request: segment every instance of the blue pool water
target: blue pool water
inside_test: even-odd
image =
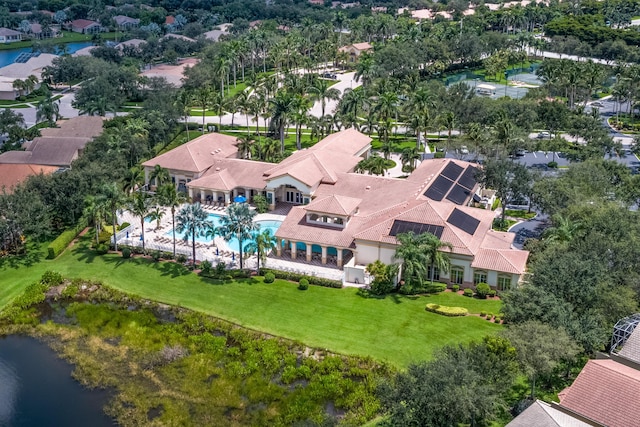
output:
[[[274,236],[281,224],[281,221],[271,220],[266,221],[258,221],[257,223],[260,227],[260,231],[263,231],[267,229],[271,230],[271,232]],[[240,250],[238,241],[235,237],[226,243],[230,250],[237,252]],[[220,227],[220,215],[209,214],[208,220],[212,222],[216,228]],[[211,243],[213,239],[200,236],[196,236],[196,241],[202,243]],[[171,229],[164,235],[168,236],[172,236],[173,230]],[[249,241],[245,241],[244,244],[246,245]]]
[[[32,48],[17,48],[19,49],[1,50],[0,53],[0,68],[13,63],[18,56],[22,53],[28,53],[32,52]],[[71,54],[85,47],[93,45],[92,41],[88,41],[84,42],[75,42],[66,44],[67,52]]]

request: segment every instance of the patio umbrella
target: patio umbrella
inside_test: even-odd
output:
[[[235,261],[235,252],[232,252],[232,261]]]
[[[216,246],[216,256],[219,256],[219,250]]]
[[[245,203],[246,201],[246,197],[242,195],[241,195],[234,197],[234,202],[239,203]]]

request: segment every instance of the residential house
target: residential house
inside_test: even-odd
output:
[[[140,19],[130,17],[122,15],[118,15],[113,17],[113,19],[116,24],[118,30],[123,31],[128,31],[139,26],[140,22]]]
[[[536,399],[532,404],[505,427],[593,427],[594,423],[589,423],[578,418],[573,414],[562,411],[557,405],[553,405]]]
[[[29,164],[53,166],[60,168],[68,168],[82,153],[87,143],[102,133],[103,117],[80,116],[69,120],[61,120],[56,123],[58,127],[54,128],[45,128],[41,130],[41,135],[25,145],[26,151],[10,151],[0,154],[0,164]]]
[[[22,34],[21,32],[6,28],[2,27],[1,29],[0,27],[0,43],[4,43],[5,44],[9,43],[18,42],[22,40]]]
[[[67,26],[71,31],[83,34],[93,34],[102,32],[103,30],[102,26],[98,22],[90,20],[84,19],[78,19],[74,20],[67,24]]]
[[[362,53],[370,51],[373,47],[367,41],[362,43],[356,43],[346,46],[339,48],[339,52],[344,52],[348,54],[348,63],[353,63],[357,62],[358,58]]]
[[[34,75],[38,81],[33,89],[39,88],[42,74],[44,68],[51,65],[53,60],[58,56],[51,54],[39,54],[22,54],[29,58],[23,62],[16,62],[0,68],[0,99],[5,100],[14,100],[22,95],[28,95],[27,90],[22,90],[22,94],[13,87],[14,80],[23,80],[29,76]]]
[[[59,26],[48,26],[44,27],[38,23],[32,23],[30,27],[29,35],[33,38],[38,39],[45,39],[59,37],[61,34]]]
[[[14,187],[25,180],[30,176],[37,175],[41,173],[46,175],[53,173],[60,169],[56,166],[49,166],[33,164],[0,164],[0,192],[11,193]]]
[[[205,135],[143,164],[147,178],[156,164],[169,169],[173,182],[194,200],[229,204],[239,195],[250,201],[258,194],[265,196],[270,208],[289,210],[275,235],[277,239],[276,254],[284,259],[313,261],[343,269],[346,281],[364,283],[365,266],[377,260],[393,264],[398,233],[411,231],[418,233],[430,232],[451,245],[450,256],[452,267],[448,272],[434,270],[434,279],[467,286],[484,282],[500,290],[509,289],[517,284],[525,271],[528,252],[513,248],[514,233],[492,231],[494,212],[469,206],[482,190],[476,181],[477,165],[447,158],[424,161],[406,180],[354,173],[359,162],[370,155],[371,138],[353,129],[347,129],[330,135],[310,148],[296,152],[278,164],[239,159],[235,138],[216,134]]]
[[[183,35],[172,33],[167,33],[167,34],[163,36],[160,40],[175,39],[183,40],[184,41],[193,43],[195,40],[189,37]]]

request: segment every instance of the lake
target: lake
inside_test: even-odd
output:
[[[3,67],[12,63],[22,53],[28,52],[32,52],[32,48],[21,48],[17,49],[5,50],[0,50],[0,67]],[[84,42],[78,42],[68,43],[66,44],[69,54],[74,53],[79,50],[85,47],[91,46],[93,43],[90,41],[86,41]]]
[[[12,335],[7,337],[0,337],[0,426],[32,427],[49,426],[90,426],[95,427],[112,426],[116,423],[104,413],[102,408],[108,401],[110,392],[103,390],[89,390],[84,388],[70,376],[74,367],[58,357],[47,345],[29,337]]]

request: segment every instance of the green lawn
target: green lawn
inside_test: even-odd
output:
[[[500,303],[492,300],[483,301],[448,293],[426,297],[388,296],[382,299],[361,297],[355,289],[334,289],[312,286],[306,291],[299,291],[294,283],[279,281],[270,285],[262,283],[260,278],[218,285],[204,280],[175,263],[156,263],[140,258],[125,260],[116,255],[97,256],[86,248],[86,237],[83,242],[68,250],[56,260],[30,259],[27,264],[10,264],[7,259],[0,266],[1,287],[0,307],[4,306],[46,270],[55,270],[69,277],[80,277],[100,281],[115,288],[147,298],[204,312],[249,328],[299,341],[311,346],[346,354],[367,355],[403,368],[413,361],[428,359],[435,350],[447,344],[467,342],[498,331],[502,327],[476,316],[449,318],[425,311],[425,303],[432,302],[465,307],[472,313],[482,310],[498,312]]]
[[[51,43],[55,45],[62,43],[66,43],[88,41],[92,41],[92,35],[83,34],[67,31],[62,31],[63,36],[53,39],[38,40],[38,42],[46,44]],[[4,44],[0,44],[0,50],[7,50],[23,48],[30,48],[33,44],[33,40],[28,40],[24,41]],[[100,33],[101,39],[106,40],[115,39],[117,34],[123,36],[123,32],[115,33],[117,32]]]

